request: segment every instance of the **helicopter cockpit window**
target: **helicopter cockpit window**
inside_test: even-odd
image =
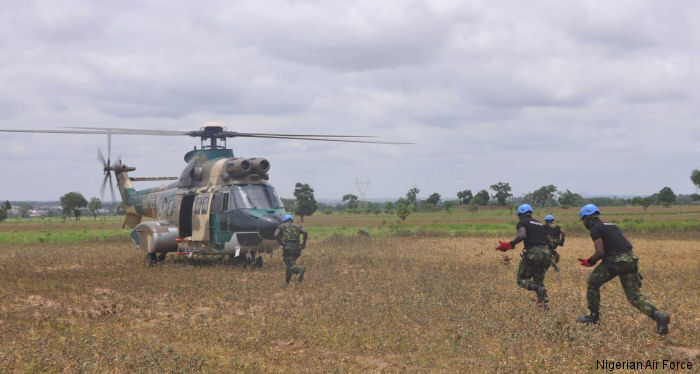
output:
[[[206,214],[208,213],[209,197],[210,196],[205,196],[202,200],[201,214]]]
[[[249,185],[238,185],[231,187],[236,208],[241,209],[275,209],[282,208],[282,204],[273,187],[269,185],[257,184],[253,184]]]
[[[222,200],[223,198],[222,205],[223,211],[228,211],[229,209],[229,192],[228,194],[227,192],[222,194]]]
[[[194,215],[196,215],[200,214],[201,198],[196,198],[194,205],[193,212]]]

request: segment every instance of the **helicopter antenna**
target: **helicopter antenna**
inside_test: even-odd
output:
[[[355,184],[358,190],[360,197],[360,205],[364,206],[366,203],[366,193],[370,184],[369,178],[365,181],[360,181],[357,177],[355,183]]]

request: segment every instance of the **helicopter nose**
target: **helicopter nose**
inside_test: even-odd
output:
[[[273,240],[274,238],[274,233],[277,228],[282,222],[279,216],[266,215],[261,217],[258,221],[258,231],[260,236],[264,239]]]

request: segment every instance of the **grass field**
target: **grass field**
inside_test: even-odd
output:
[[[283,284],[284,270],[279,251],[268,257],[262,270],[227,264],[215,257],[188,259],[171,254],[164,263],[152,268],[143,268],[143,254],[124,238],[68,242],[29,242],[0,245],[0,372],[417,372],[593,372],[597,360],[676,360],[693,362],[694,370],[700,366],[700,263],[697,232],[665,228],[663,240],[642,232],[626,233],[635,246],[644,280],[643,291],[657,307],[672,314],[670,333],[662,338],[655,333],[655,323],[629,305],[616,279],[602,289],[601,325],[591,327],[575,324],[575,316],[585,312],[585,283],[590,270],[577,265],[576,258],[592,254],[591,240],[581,231],[572,230],[562,251],[561,273],[548,271],[546,280],[552,304],[548,312],[535,307],[535,295],[516,286],[515,277],[520,249],[503,254],[493,250],[497,239],[509,239],[514,235],[513,216],[483,210],[468,220],[469,212],[412,214],[403,231],[419,232],[421,225],[433,223],[443,229],[478,223],[510,226],[501,237],[482,232],[474,236],[456,236],[448,230],[421,237],[378,227],[391,216],[318,215],[306,218],[313,237],[299,262],[309,269],[304,283]],[[698,209],[687,212],[650,208],[646,214],[611,210],[610,216],[620,222],[665,222],[698,220]],[[0,235],[17,230],[28,238],[46,228],[32,223],[11,221],[0,224]],[[58,223],[49,231],[101,230],[99,224],[85,218],[74,227]],[[554,213],[565,224],[578,224],[574,209]],[[107,221],[106,231],[121,223]]]

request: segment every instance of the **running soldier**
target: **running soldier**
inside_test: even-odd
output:
[[[555,224],[555,218],[551,215],[547,215],[545,218],[545,226],[546,234],[550,237],[551,241],[549,248],[552,255],[552,266],[556,272],[561,271],[557,265],[560,259],[560,255],[556,250],[557,246],[564,246],[565,239],[566,233],[562,230],[561,230],[560,226]]]
[[[663,335],[667,334],[670,317],[669,313],[659,312],[653,305],[640,291],[642,284],[642,277],[638,270],[638,257],[633,253],[631,244],[616,225],[612,223],[602,222],[599,217],[600,212],[594,204],[587,204],[581,208],[580,217],[585,227],[590,231],[590,235],[594,243],[595,253],[588,259],[578,259],[582,266],[591,267],[602,258],[601,264],[596,267],[588,278],[587,293],[587,301],[590,315],[582,315],[578,317],[577,322],[587,324],[598,323],[599,319],[600,295],[600,287],[614,277],[619,276],[622,287],[629,302],[643,313],[657,322],[657,334]]]
[[[303,281],[305,269],[296,265],[296,259],[301,256],[301,251],[305,249],[308,236],[308,232],[301,226],[293,224],[293,217],[290,215],[285,215],[283,222],[275,231],[274,235],[276,239],[283,247],[282,257],[286,267],[286,271],[285,284],[289,283],[293,274],[298,274],[298,282]],[[300,244],[300,238],[303,234],[303,240]]]
[[[532,218],[533,210],[529,204],[521,204],[517,210],[519,221],[516,226],[517,234],[515,238],[509,242],[499,241],[499,245],[496,249],[503,252],[513,248],[519,242],[524,241],[524,249],[522,253],[517,275],[517,283],[522,288],[536,292],[538,305],[547,310],[549,301],[547,294],[547,290],[544,284],[545,273],[551,264],[551,253],[547,247],[550,243],[545,231],[544,225]]]

